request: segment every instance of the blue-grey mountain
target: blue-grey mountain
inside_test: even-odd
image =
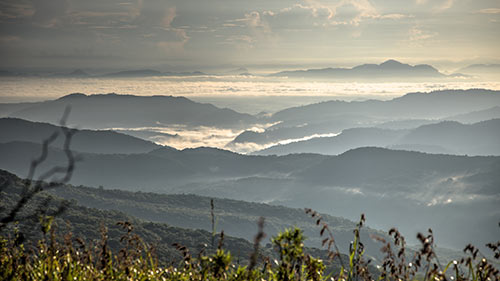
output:
[[[248,114],[242,114],[226,108],[219,108],[209,104],[196,103],[184,97],[162,96],[151,96],[147,97],[128,95],[106,94],[91,95],[79,94],[71,94],[55,100],[28,104],[0,104],[0,116],[15,117],[33,121],[46,122],[54,124],[58,123],[66,107],[71,107],[71,113],[68,123],[87,128],[123,128],[146,127],[175,125],[196,126],[239,127],[244,127],[257,122],[256,118]]]
[[[101,130],[97,131],[87,130],[76,130],[71,143],[72,149],[79,152],[113,154],[117,153],[121,154],[138,153],[143,153],[151,151],[160,147],[160,146],[148,141],[138,138],[108,130]],[[32,122],[25,120],[14,118],[0,118],[0,131],[5,133],[0,134],[0,143],[5,143],[15,141],[23,141],[27,142],[40,143],[54,133],[60,134],[55,141],[50,145],[57,148],[62,149],[64,145],[63,130],[59,127],[48,123]]]
[[[466,155],[500,155],[500,119],[494,119],[471,124],[462,124],[455,121],[444,121],[433,124],[423,125],[414,129],[402,129],[398,130],[378,128],[359,128],[347,129],[337,136],[329,137],[322,137],[280,145],[273,146],[254,153],[258,155],[284,155],[292,153],[316,153],[333,155],[340,154],[348,150],[365,146],[386,147],[407,150],[435,153]]]
[[[269,76],[279,77],[302,78],[340,80],[344,81],[349,80],[369,80],[382,79],[385,81],[391,81],[401,79],[410,80],[447,78],[448,76],[440,72],[435,68],[430,65],[424,64],[414,65],[405,64],[395,60],[388,60],[380,64],[364,64],[349,68],[330,68],[284,71],[272,74]]]

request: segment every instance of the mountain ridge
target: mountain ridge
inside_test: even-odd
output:
[[[352,101],[333,100],[301,106],[291,107],[277,112],[268,118],[268,122],[276,124],[261,132],[245,131],[234,138],[230,146],[243,146],[247,144],[263,146],[277,143],[282,140],[297,139],[318,134],[337,134],[346,129],[358,127],[367,127],[380,125],[389,121],[409,119],[444,119],[453,116],[468,114],[474,111],[482,111],[496,105],[500,105],[500,91],[484,89],[469,89],[465,90],[442,90],[427,92],[421,92],[409,93],[403,96],[384,101],[378,100]],[[495,112],[487,113],[482,115],[496,117]]]
[[[67,106],[71,106],[71,114],[67,122],[81,127],[102,129],[113,128],[152,127],[160,125],[173,125],[226,127],[235,128],[257,123],[258,119],[250,114],[240,113],[227,108],[220,108],[208,103],[198,103],[184,97],[158,95],[150,96],[122,95],[114,93],[88,95],[80,93],[75,93],[52,100],[27,104],[0,104],[0,116],[15,117],[23,119],[57,124]]]
[[[284,71],[271,74],[268,76],[275,77],[316,78],[345,79],[378,79],[383,78],[388,79],[407,78],[412,80],[422,78],[444,78],[457,76],[461,74],[454,74],[450,76],[443,74],[432,66],[427,64],[412,65],[402,63],[393,59],[389,59],[379,64],[364,64],[355,66],[351,68],[330,68],[298,70]]]
[[[348,150],[364,146],[393,147],[406,150],[447,154],[488,155],[500,155],[500,134],[494,132],[500,132],[500,119],[492,119],[471,124],[463,124],[456,121],[446,120],[429,124],[425,124],[413,129],[401,129],[397,130],[372,127],[347,129],[332,137],[320,137],[307,140],[273,146],[253,153],[255,155],[285,155],[291,153],[317,153],[331,155],[336,155]]]
[[[84,161],[78,162],[70,184],[92,186],[103,185],[107,189],[118,188],[131,191],[146,191],[162,193],[190,193],[204,196],[270,203],[296,208],[310,207],[318,211],[355,220],[360,213],[369,213],[371,226],[380,229],[390,229],[388,223],[397,222],[402,231],[414,237],[415,231],[422,231],[417,226],[433,227],[437,236],[446,240],[446,247],[464,246],[465,238],[474,237],[474,241],[492,241],[491,236],[497,231],[492,222],[497,214],[500,196],[498,192],[500,156],[477,156],[473,157],[431,154],[375,148],[359,148],[334,157],[315,154],[299,154],[283,156],[248,156],[216,150],[187,150],[183,152],[170,149],[163,149],[166,153],[161,155],[158,150],[153,154],[80,154]],[[0,143],[0,168],[26,177],[26,165],[40,153],[40,144],[22,142]],[[63,151],[49,148],[46,164],[39,166],[41,171],[51,167],[65,164],[67,160]],[[477,227],[464,229],[463,220],[473,220]],[[412,215],[414,223],[409,224],[403,217]],[[448,219],[442,223],[443,216]],[[458,229],[462,234],[456,236]],[[400,210],[394,214],[394,208]]]
[[[108,130],[105,131],[101,130],[97,131],[93,130],[78,130],[72,129],[75,133],[72,139],[72,149],[79,152],[102,153],[107,154],[122,153],[126,154],[139,153],[145,153],[161,147],[154,143],[142,139]],[[34,122],[17,118],[0,118],[0,131],[9,132],[0,136],[0,143],[4,143],[14,141],[25,141],[29,142],[40,143],[46,138],[55,133],[62,134],[62,127],[42,122]],[[56,140],[49,145],[62,148],[64,144],[63,140],[59,135]]]

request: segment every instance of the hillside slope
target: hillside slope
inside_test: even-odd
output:
[[[189,194],[174,194],[170,195],[142,192],[130,192],[118,190],[110,190],[79,186],[68,186],[50,192],[62,198],[74,199],[81,205],[101,209],[118,210],[130,215],[144,220],[165,223],[169,225],[187,228],[198,228],[211,231],[210,216],[210,198]],[[217,198],[214,201],[215,208],[214,212],[217,219],[217,228],[232,236],[244,238],[251,241],[255,235],[254,230],[259,217],[264,217],[266,221],[265,226],[267,233],[277,233],[289,227],[296,226],[304,230],[304,234],[308,237],[306,245],[320,248],[322,239],[319,235],[320,227],[316,225],[315,220],[305,213],[304,209],[296,209],[280,206]],[[356,223],[346,219],[323,214],[323,218],[329,225],[342,252],[347,252]],[[371,239],[371,235],[386,237],[385,233],[368,228],[362,231],[362,237],[367,248],[367,254],[378,257],[381,253],[377,250],[380,245]]]
[[[206,246],[208,251],[212,252],[211,248],[212,234],[207,231],[174,227],[163,223],[147,222],[115,210],[104,210],[85,207],[78,204],[75,200],[71,200],[61,215],[56,217],[53,227],[61,238],[71,232],[73,237],[82,239],[88,244],[98,245],[101,238],[101,228],[106,228],[109,238],[108,244],[115,254],[126,245],[119,241],[127,232],[116,223],[126,221],[132,223],[134,233],[139,235],[145,242],[155,246],[155,251],[162,263],[176,263],[182,260],[182,254],[171,244],[178,243],[187,247],[194,253],[198,253]],[[19,200],[19,196],[26,181],[0,169],[0,184],[4,187],[0,192],[0,201],[2,208],[0,212],[1,217]],[[29,242],[41,238],[41,233],[38,218],[26,217],[27,214],[33,214],[39,205],[48,198],[49,194],[42,192],[24,207],[19,217],[25,217],[20,223],[19,230],[25,235]],[[229,250],[232,254],[243,262],[247,260],[253,250],[253,246],[248,240],[224,236],[225,249]],[[50,196],[51,204],[48,210],[53,210],[65,202],[59,197]],[[272,253],[268,250],[263,250],[267,255]],[[252,231],[257,232],[257,225]],[[4,183],[9,183],[6,188]],[[218,237],[214,240],[217,244]]]
[[[361,128],[347,129],[337,136],[329,137],[322,137],[275,146],[253,153],[257,155],[284,155],[292,153],[315,153],[331,155],[337,155],[352,149],[366,146],[387,147],[397,149],[436,153],[463,155],[500,155],[500,118],[471,124],[463,124],[453,121],[445,121],[421,126],[414,129],[398,130],[393,130],[378,128]]]
[[[78,185],[97,186],[101,185],[108,189],[115,188],[133,191],[145,191],[161,193],[189,193],[206,196],[277,204],[298,208],[308,208],[357,221],[359,213],[367,213],[371,226],[380,229],[388,229],[396,225],[411,239],[419,231],[432,227],[437,237],[446,241],[445,247],[461,247],[470,241],[480,246],[495,239],[499,214],[500,192],[498,188],[500,181],[500,157],[473,157],[430,154],[374,148],[363,148],[352,150],[338,156],[328,156],[313,154],[301,154],[282,156],[246,156],[216,149],[199,148],[180,151],[165,148],[145,154],[123,155],[82,154],[83,160],[78,163],[71,183]],[[28,162],[40,153],[40,144],[12,142],[0,145],[0,168],[26,176]],[[41,170],[58,165],[64,165],[66,158],[62,150],[50,149],[46,164]],[[473,221],[474,227],[468,227]]]
[[[35,103],[21,107],[16,104],[0,104],[0,109],[7,112],[8,116],[29,120],[57,124],[67,106],[71,107],[71,114],[67,124],[88,128],[126,128],[145,127],[174,125],[197,126],[240,127],[257,122],[256,118],[247,114],[242,114],[226,108],[219,108],[209,104],[198,103],[183,97],[163,96],[141,96],[110,94],[87,95],[78,93],[65,96],[58,99]],[[19,107],[19,111],[11,111],[10,107]],[[0,111],[0,116],[6,114]]]
[[[500,106],[500,91],[496,91],[481,89],[470,89],[468,90],[444,90],[425,93],[410,93],[400,97],[385,101],[377,100],[353,101],[349,102],[336,100],[289,108],[274,113],[267,121],[276,124],[268,128],[263,132],[255,132],[245,131],[235,138],[231,144],[241,146],[255,144],[260,146],[276,144],[280,141],[287,141],[316,135],[338,133],[346,129],[361,127],[372,127],[396,120],[439,120],[454,116],[468,114],[475,111],[481,111],[492,108],[492,106]],[[487,113],[481,116],[495,116]],[[475,119],[480,122],[486,119]],[[407,128],[414,127],[410,123]]]
[[[148,141],[112,131],[77,130],[72,139],[71,145],[74,150],[80,152],[111,154],[121,154],[144,153],[151,151],[160,147],[160,146]],[[53,125],[47,123],[33,122],[21,119],[13,118],[0,118],[0,131],[7,132],[0,135],[0,143],[5,143],[15,141],[22,141],[27,142],[40,143],[54,133],[59,133],[59,137],[55,141],[51,143],[51,146],[62,149],[64,144],[61,127]]]

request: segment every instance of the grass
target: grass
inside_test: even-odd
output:
[[[360,238],[360,231],[366,221],[363,214],[353,233],[353,240],[349,248],[348,259],[343,259],[329,226],[318,213],[309,209],[305,210],[321,229],[319,234],[328,253],[327,260],[322,260],[304,251],[305,236],[300,228],[286,229],[271,239],[276,259],[263,255],[260,247],[264,234],[264,219],[259,220],[259,231],[255,237],[253,251],[246,266],[234,261],[231,253],[224,249],[224,232],[219,233],[218,246],[211,252],[200,252],[193,255],[187,247],[177,243],[172,244],[183,257],[176,265],[173,261],[160,263],[154,247],[135,234],[133,225],[126,221],[116,223],[124,230],[120,238],[121,250],[111,250],[107,228],[101,227],[101,239],[96,243],[87,243],[80,237],[75,237],[69,232],[62,236],[57,234],[53,226],[54,218],[68,207],[62,204],[55,212],[48,212],[51,198],[40,201],[28,217],[38,219],[41,232],[37,239],[29,242],[17,226],[18,222],[31,223],[19,217],[23,208],[44,190],[54,188],[69,181],[77,159],[69,148],[73,131],[66,128],[63,132],[65,139],[65,152],[69,163],[64,167],[55,167],[42,175],[39,181],[32,181],[36,169],[46,158],[49,145],[57,137],[56,133],[44,141],[41,155],[31,163],[30,172],[20,197],[9,210],[2,205],[0,211],[7,214],[0,219],[0,280],[147,280],[217,280],[343,280],[347,281],[368,280],[460,280],[468,281],[500,280],[499,270],[472,245],[467,245],[464,250],[468,257],[442,264],[438,259],[434,250],[434,240],[432,231],[417,235],[422,247],[409,258],[404,237],[395,229],[389,230],[390,242],[381,237],[375,237],[383,246],[384,261],[374,267],[364,255],[365,247]],[[217,222],[214,213],[214,206],[211,200],[212,248],[214,248]],[[485,245],[492,250],[497,265],[500,258],[500,241]],[[7,180],[0,183],[0,192],[14,184]],[[341,269],[331,271],[329,265],[337,260]],[[42,182],[62,172],[63,176],[49,183]],[[68,109],[60,122],[64,126]]]
[[[118,222],[124,233],[120,240],[122,247],[117,253],[110,250],[107,229],[101,228],[101,240],[94,245],[86,243],[68,233],[62,237],[56,237],[52,216],[40,216],[40,222],[42,237],[34,247],[27,247],[15,226],[9,236],[0,237],[0,280],[7,280],[347,280],[468,280],[472,281],[500,279],[499,270],[472,245],[467,245],[464,251],[469,257],[443,264],[436,258],[432,231],[418,235],[422,247],[411,260],[407,259],[405,239],[395,228],[389,231],[392,241],[379,238],[385,258],[375,271],[371,265],[371,261],[364,258],[364,246],[358,235],[365,221],[363,214],[354,232],[348,263],[341,259],[333,237],[319,215],[311,210],[306,210],[317,223],[322,226],[320,234],[329,253],[329,260],[339,259],[342,265],[340,270],[327,272],[326,262],[304,252],[304,236],[302,230],[298,228],[287,229],[271,239],[277,259],[262,256],[259,252],[260,243],[263,237],[263,220],[259,224],[259,231],[256,236],[254,251],[248,265],[235,264],[229,251],[225,250],[223,245],[224,237],[221,231],[218,248],[211,254],[201,252],[193,256],[189,249],[179,244],[173,244],[182,255],[182,261],[177,264],[159,263],[154,248],[143,241],[133,230],[133,226],[127,222]],[[498,263],[500,256],[500,242],[487,244]]]

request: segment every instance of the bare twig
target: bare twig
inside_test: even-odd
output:
[[[18,217],[19,212],[32,200],[34,196],[44,190],[56,188],[69,182],[72,176],[76,162],[80,159],[74,155],[70,148],[71,142],[73,135],[78,131],[65,127],[66,123],[71,108],[67,107],[60,121],[61,129],[65,138],[64,145],[64,152],[67,159],[67,166],[59,166],[53,167],[39,176],[37,180],[33,180],[37,170],[42,163],[46,161],[49,153],[49,146],[56,140],[59,135],[57,131],[52,134],[42,142],[42,151],[39,157],[31,161],[26,184],[23,187],[20,198],[6,216],[0,219],[0,230],[4,229],[8,224],[14,222]],[[49,197],[40,203],[33,214],[23,217],[24,220],[28,217],[35,217],[40,214],[46,214],[51,199]],[[67,206],[64,202],[52,215],[57,215],[64,211]],[[64,174],[59,179],[52,180],[48,183],[44,182],[58,174]],[[2,185],[2,189],[11,183],[7,182]]]
[[[258,223],[258,232],[254,239],[254,250],[250,258],[250,263],[248,269],[250,272],[255,267],[257,263],[259,247],[261,240],[265,237],[265,233],[263,232],[264,224],[265,221],[263,217],[260,217]]]
[[[329,258],[333,261],[337,256],[342,267],[342,268],[346,268],[342,260],[340,252],[336,243],[332,232],[329,227],[327,223],[323,221],[323,219],[320,214],[310,208],[306,208],[305,213],[310,215],[314,219],[316,219],[316,225],[321,225],[322,227],[320,231],[320,235],[321,237],[325,236],[325,231],[328,236],[322,240],[322,246],[327,245],[327,249]],[[332,250],[332,246],[333,248],[335,251]]]

